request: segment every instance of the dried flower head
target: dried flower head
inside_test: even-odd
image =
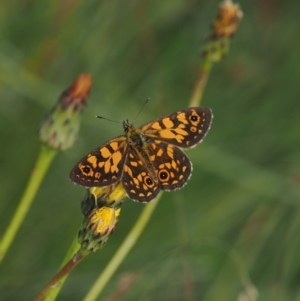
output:
[[[237,30],[240,21],[243,16],[243,13],[240,8],[238,4],[233,4],[231,0],[226,0],[220,4],[218,14],[213,24],[213,36],[217,38],[224,37],[232,37],[235,33]]]

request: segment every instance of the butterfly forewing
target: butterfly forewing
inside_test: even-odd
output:
[[[98,148],[97,148],[79,161],[71,171],[70,174],[70,179],[74,182],[80,185],[87,187],[94,187],[105,186],[110,185],[118,181],[122,176],[124,165],[127,155],[127,150],[128,146],[125,136],[120,136],[116,138],[107,142]]]
[[[203,107],[192,107],[184,110],[178,111],[174,113],[161,118],[155,120],[142,126],[141,130],[147,137],[155,139],[155,138],[177,146],[181,148],[190,148],[201,142],[205,135],[208,131],[210,127],[211,123],[213,117],[212,112],[209,108]]]

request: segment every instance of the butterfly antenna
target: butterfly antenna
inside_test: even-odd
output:
[[[148,97],[142,106],[140,110],[136,116],[133,121],[135,121],[139,115],[142,111],[145,106],[150,100],[150,98]]]
[[[109,119],[98,115],[94,116],[97,118],[106,120],[111,122],[118,123],[120,124],[121,122]]]

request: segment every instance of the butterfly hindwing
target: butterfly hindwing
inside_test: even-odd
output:
[[[159,141],[153,141],[155,142],[149,145],[149,149],[150,157],[155,168],[160,186],[161,190],[173,190],[182,188],[187,182],[191,175],[192,171],[192,165],[188,157],[176,146]]]
[[[155,198],[158,194],[160,190],[155,173],[153,176],[149,170],[149,166],[145,165],[145,161],[141,160],[135,150],[129,147],[127,159],[125,163],[124,170],[122,181],[124,187],[129,198],[136,200],[140,202],[148,202]]]

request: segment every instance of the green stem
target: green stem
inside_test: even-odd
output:
[[[118,250],[115,254],[99,277],[96,281],[92,287],[89,292],[83,300],[84,301],[94,301],[101,293],[106,285],[129,252],[134,245],[137,241],[151,217],[154,210],[157,205],[162,194],[160,194],[157,199],[146,205],[134,226],[129,233]]]
[[[210,60],[206,58],[202,63],[200,67],[200,69],[194,88],[189,104],[190,107],[197,106],[200,104],[205,88],[213,63]]]
[[[1,240],[0,245],[0,263],[3,260],[10,246],[14,239],[16,234],[20,227],[28,211],[48,168],[54,157],[57,152],[56,150],[50,149],[42,146],[33,171],[31,174],[29,181],[23,195],[21,199],[18,207],[8,227]]]

